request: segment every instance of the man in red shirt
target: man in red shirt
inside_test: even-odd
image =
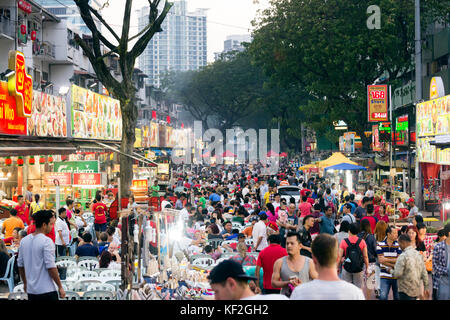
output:
[[[29,218],[28,220],[29,209],[25,202],[23,195],[19,195],[18,198],[18,204],[15,208],[15,209],[17,212],[17,217],[19,217],[26,225],[30,225]]]
[[[302,197],[307,195],[307,192],[311,192],[312,191],[307,188],[307,184],[305,183],[303,183],[303,188],[300,192],[300,194]]]
[[[374,233],[376,225],[378,221],[378,220],[374,215],[374,205],[372,204],[368,204],[366,207],[367,215],[361,219],[361,221],[365,219],[369,221],[371,228],[372,234]]]
[[[257,277],[257,281],[254,282],[259,284],[260,272],[261,267],[263,270],[263,288],[262,293],[267,294],[280,293],[281,288],[273,288],[271,283],[273,268],[275,261],[282,257],[287,256],[287,252],[285,248],[281,247],[280,242],[280,236],[275,234],[268,237],[269,246],[264,249],[260,252],[257,260],[257,264],[255,272],[255,276]]]
[[[97,238],[100,238],[100,233],[106,231],[107,224],[106,213],[108,209],[106,205],[102,202],[101,201],[101,196],[99,193],[96,197],[96,203],[92,205],[92,210],[95,218],[94,221],[94,226]]]

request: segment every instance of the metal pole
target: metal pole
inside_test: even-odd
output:
[[[416,105],[422,98],[422,68],[421,45],[421,35],[420,12],[420,0],[415,0],[415,66],[416,98]],[[415,182],[415,202],[421,210],[423,208],[422,185],[421,181],[422,179],[422,172],[421,174],[417,150],[416,153]],[[416,144],[416,151],[417,149],[417,142]],[[417,120],[417,114],[416,116],[416,122]]]
[[[392,110],[391,91],[391,85],[389,85],[389,107],[390,117],[389,115],[391,127],[390,138],[390,148],[389,167],[389,172],[390,182],[391,187],[393,186],[393,182],[394,180],[391,173],[392,169],[392,161],[393,145],[393,141],[392,137],[393,131],[393,125]]]

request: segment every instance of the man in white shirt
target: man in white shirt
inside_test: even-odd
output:
[[[185,220],[183,221],[187,221],[189,218],[190,214],[189,212],[192,206],[190,203],[187,203],[185,207],[184,208],[180,210],[180,216]]]
[[[55,219],[52,211],[48,210],[42,210],[35,213],[34,217],[36,228],[35,232],[22,239],[20,245],[19,250],[18,263],[19,273],[24,285],[24,292],[28,294],[28,300],[58,300],[58,293],[60,298],[65,298],[66,294],[61,283],[55,261],[55,247],[53,241],[45,235],[51,231],[55,223]],[[55,282],[59,291],[56,292]]]
[[[374,197],[374,193],[373,188],[372,186],[369,186],[368,189],[365,194],[366,197],[372,198]]]
[[[317,236],[313,241],[311,247],[313,260],[318,274],[318,278],[307,283],[302,284],[296,287],[292,293],[291,300],[365,300],[365,297],[361,289],[352,284],[340,279],[337,274],[337,267],[338,245],[336,238],[328,234],[323,233]]]
[[[259,220],[254,226],[252,232],[253,241],[255,250],[257,252],[259,252],[268,246],[267,239],[267,229],[266,225],[267,219],[267,214],[263,213],[259,215]]]
[[[58,217],[55,224],[55,243],[57,251],[58,256],[66,256],[67,254],[66,249],[70,242],[70,231],[66,221],[67,213],[65,208],[60,208],[58,211]]]
[[[268,189],[268,185],[266,184],[264,180],[261,181],[260,192],[260,196],[261,200],[263,199],[265,194],[269,191]]]
[[[170,203],[168,194],[166,194],[164,195],[164,199],[161,203],[161,209],[162,211],[165,207],[166,208],[167,205],[170,205],[170,208],[172,208],[172,204]]]
[[[256,278],[248,275],[243,270],[242,265],[230,259],[231,260],[224,260],[212,269],[208,277],[211,288],[215,294],[215,300],[288,300],[286,296],[278,294],[262,295],[256,295],[250,288],[248,282],[250,280],[256,280]]]

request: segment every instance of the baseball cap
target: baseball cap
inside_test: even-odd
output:
[[[240,264],[232,260],[224,260],[212,269],[208,277],[210,284],[220,283],[226,281],[230,277],[235,279],[252,280],[256,280],[256,277],[248,276],[244,271]]]

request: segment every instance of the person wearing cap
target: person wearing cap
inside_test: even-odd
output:
[[[412,223],[413,220],[416,215],[422,215],[419,211],[417,206],[415,205],[415,201],[412,197],[408,199],[407,203],[410,210],[408,215],[407,218],[409,223]]]
[[[213,268],[208,277],[211,288],[215,294],[215,300],[287,300],[287,297],[279,294],[265,295],[267,296],[260,295],[256,295],[250,288],[248,284],[249,280],[256,280],[256,278],[248,275],[244,272],[242,265],[230,259],[223,261],[215,267]]]

